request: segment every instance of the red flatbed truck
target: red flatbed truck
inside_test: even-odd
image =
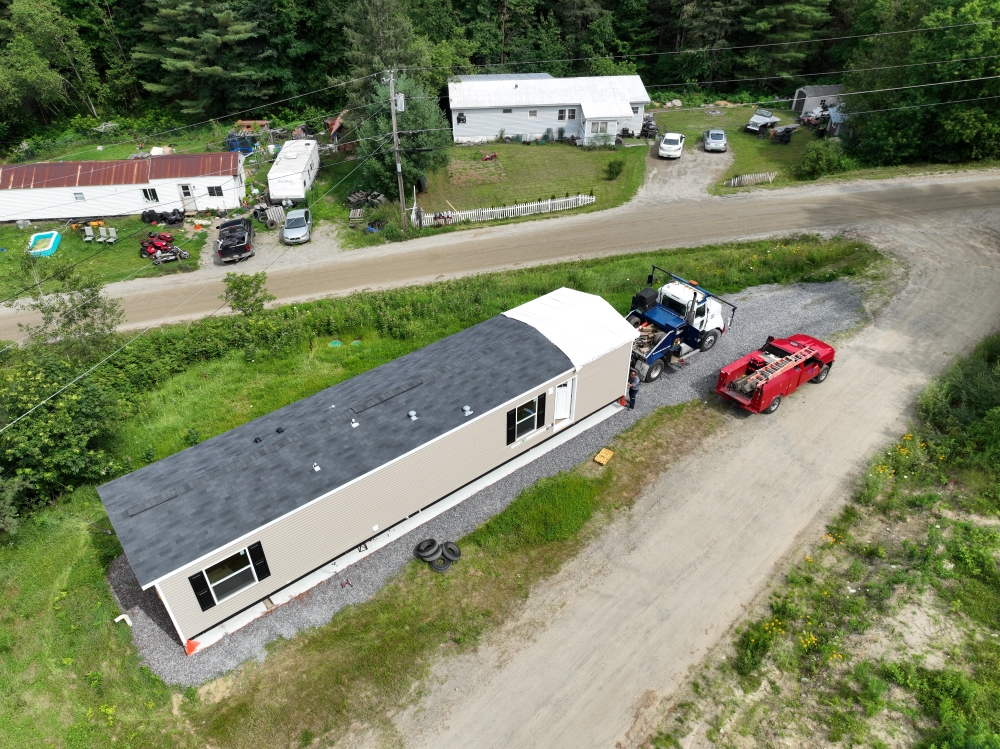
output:
[[[722,397],[736,403],[742,408],[751,412],[770,414],[777,410],[783,398],[794,392],[800,384],[810,381],[820,383],[826,379],[834,363],[835,351],[831,346],[810,336],[797,334],[785,339],[777,339],[770,335],[763,347],[722,368],[717,381],[715,392]]]

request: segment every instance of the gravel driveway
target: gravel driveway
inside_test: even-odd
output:
[[[193,656],[186,656],[155,593],[142,594],[122,557],[110,566],[109,580],[121,607],[133,619],[133,638],[145,663],[167,683],[185,686],[197,685],[228,672],[249,659],[264,660],[266,644],[281,637],[290,638],[303,629],[324,625],[346,605],[363,602],[412,559],[412,548],[421,538],[458,539],[505,508],[521,491],[539,479],[568,469],[588,459],[616,435],[659,406],[684,402],[704,395],[712,389],[719,366],[760,345],[768,334],[781,335],[803,332],[823,338],[851,327],[863,319],[859,288],[845,281],[821,284],[755,287],[731,298],[739,307],[733,327],[711,352],[691,357],[688,366],[666,373],[658,382],[642,386],[635,412],[623,411],[484,490],[410,534],[366,558],[292,602],[282,606]],[[351,587],[340,584],[349,577]]]

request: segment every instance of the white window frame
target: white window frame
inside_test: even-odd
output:
[[[144,201],[150,203],[158,203],[159,201],[157,192],[155,188],[144,188],[142,191]]]
[[[223,187],[221,186],[208,186],[208,195],[211,197],[224,197]],[[218,191],[213,193],[213,190]]]
[[[84,193],[80,192],[74,193],[74,195],[75,201],[84,201],[85,199]]]
[[[639,112],[639,107],[637,106],[632,106],[631,108],[633,115],[637,115]]]
[[[567,110],[567,119],[570,120],[575,120],[576,118],[576,111],[578,111],[574,108],[572,108]]]
[[[591,135],[607,134],[608,130],[608,121],[591,121]]]
[[[210,591],[217,605],[226,600],[245,591],[259,582],[253,562],[249,554],[249,547],[245,547],[225,557],[202,569],[202,573],[208,585]],[[243,572],[247,568],[242,568],[214,583],[210,579],[208,572],[209,569],[232,557],[241,554],[245,556],[250,570],[253,576],[253,582],[231,593],[220,599],[216,594],[214,587]]]
[[[560,121],[565,121],[566,119],[566,109],[559,109],[558,111],[557,120]]]
[[[537,118],[537,110],[528,110],[528,117],[531,118]]]
[[[538,413],[538,395],[516,407],[515,412],[515,444],[520,440],[524,439],[538,430],[538,425],[537,421]],[[530,405],[533,409],[531,415],[521,420],[517,420],[517,412]],[[521,425],[527,423],[528,421],[532,422],[534,426],[526,432],[520,434],[520,429]]]

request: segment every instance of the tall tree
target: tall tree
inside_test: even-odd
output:
[[[249,60],[245,43],[257,35],[256,22],[238,19],[232,8],[221,0],[211,0],[204,4],[189,0],[148,0],[147,7],[152,15],[143,26],[148,40],[136,47],[133,57],[151,63],[156,75],[154,80],[142,81],[146,90],[177,102],[184,113],[199,115],[219,114],[231,106],[243,104],[257,99],[257,92],[246,83],[253,78],[255,60]]]
[[[816,38],[831,18],[828,11],[830,0],[766,0],[753,4],[744,18],[744,25],[754,41],[765,46],[750,50],[742,55],[742,66],[750,73],[761,76],[793,76],[802,71],[804,61],[820,49],[820,45],[797,43]]]

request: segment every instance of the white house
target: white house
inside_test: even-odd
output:
[[[288,140],[283,144],[268,173],[268,190],[271,203],[280,203],[284,200],[301,201],[305,200],[307,192],[314,183],[320,164],[317,141],[308,139]]]
[[[98,216],[137,215],[146,210],[168,211],[179,208],[185,211],[234,209],[239,207],[246,193],[243,171],[244,155],[237,153],[206,153],[202,154],[172,154],[133,160],[47,162],[23,165],[0,165],[0,221],[58,219]]]
[[[834,106],[839,100],[837,95],[841,93],[843,86],[839,84],[834,85],[806,86],[796,89],[792,107],[793,111],[800,115],[814,110],[824,105],[828,108]]]
[[[505,139],[520,135],[523,140],[537,140],[544,136],[574,138],[581,144],[613,143],[616,134],[624,128],[637,131],[641,128],[644,110],[650,99],[639,76],[620,76],[556,78],[544,74],[507,74],[458,76],[449,81],[449,97],[454,143],[471,143],[495,140],[502,133]]]

